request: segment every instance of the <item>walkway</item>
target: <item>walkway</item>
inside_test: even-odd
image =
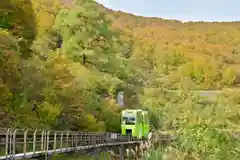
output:
[[[115,133],[101,133],[85,132],[63,131],[49,131],[35,130],[13,129],[0,129],[0,160],[11,159],[16,159],[31,158],[43,156],[47,157],[47,156],[59,153],[63,153],[74,152],[84,150],[93,150],[101,148],[105,148],[118,147],[121,156],[122,149],[124,145],[137,145],[141,143],[141,141],[135,138],[128,136],[123,136],[119,134]]]

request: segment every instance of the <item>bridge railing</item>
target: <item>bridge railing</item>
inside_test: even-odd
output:
[[[136,143],[139,141],[135,138],[130,136],[122,136],[121,134],[113,133],[105,133],[87,132],[65,131],[49,131],[39,130],[17,129],[0,129],[0,139],[1,137],[0,146],[0,160],[3,159],[13,158],[15,159],[36,157],[42,155],[46,155],[50,154],[59,153],[69,152],[93,148],[98,147],[116,145],[131,143]]]

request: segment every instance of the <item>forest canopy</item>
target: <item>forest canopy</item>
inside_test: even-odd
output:
[[[179,132],[182,139],[176,143],[173,150],[175,154],[207,158],[223,159],[227,157],[239,158],[239,142],[230,134],[225,134],[225,130],[237,130],[239,125],[239,88],[240,36],[240,22],[211,22],[193,22],[185,23],[157,18],[146,18],[108,9],[92,0],[56,0],[52,1],[40,0],[0,0],[0,127],[36,128],[47,129],[64,129],[87,131],[103,131],[120,132],[120,112],[123,108],[141,108],[148,109],[151,115],[151,124],[154,129],[173,129]],[[221,90],[224,94],[217,96],[202,97],[191,92],[196,90]],[[116,96],[119,91],[124,91],[124,107],[116,103]],[[225,88],[230,88],[235,91],[226,91]],[[234,153],[227,152],[230,148]],[[204,146],[209,150],[203,150]]]

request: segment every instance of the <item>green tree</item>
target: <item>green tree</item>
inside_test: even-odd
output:
[[[236,75],[237,75],[236,71],[231,68],[232,67],[228,67],[223,71],[222,76],[222,80],[224,84],[229,85],[233,85],[236,79]]]

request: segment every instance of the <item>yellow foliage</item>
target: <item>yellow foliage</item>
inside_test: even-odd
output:
[[[32,3],[32,4],[36,18],[37,28],[37,36],[40,37],[44,35],[44,33],[45,33],[50,30],[54,22],[56,14],[57,14],[60,8],[60,5],[59,0],[51,0],[53,1],[45,0],[33,0]]]

